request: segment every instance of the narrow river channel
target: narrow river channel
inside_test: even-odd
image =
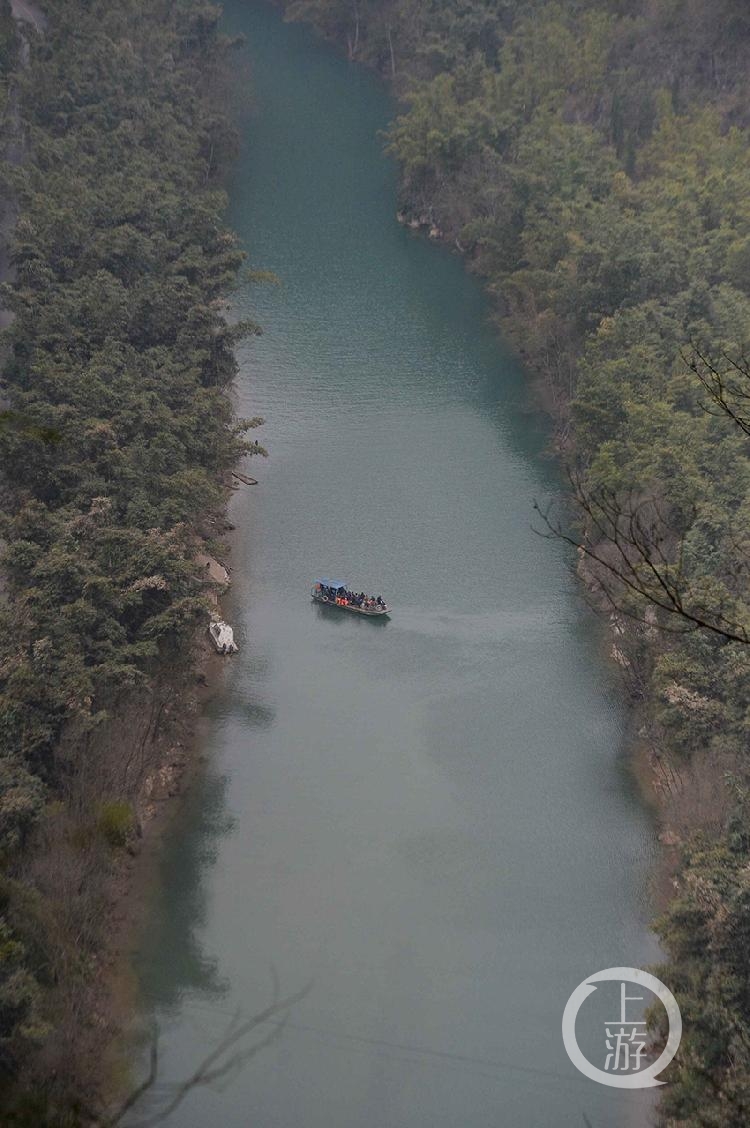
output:
[[[238,410],[267,418],[262,437],[272,456],[250,464],[261,484],[234,497],[233,589],[226,606],[241,648],[210,708],[204,734],[205,761],[165,842],[158,893],[136,961],[145,1005],[162,1030],[162,1080],[183,1079],[218,1040],[238,1007],[247,1017],[267,1005],[276,973],[283,994],[313,984],[277,1038],[224,1087],[198,1089],[168,1123],[183,1128],[583,1128],[646,1125],[649,1099],[597,1085],[574,1071],[561,1044],[560,1021],[566,998],[582,979],[603,967],[645,965],[657,955],[646,928],[653,831],[623,766],[624,710],[603,654],[600,626],[586,610],[561,547],[533,534],[532,501],[560,488],[543,423],[531,412],[520,368],[488,327],[486,301],[458,257],[396,225],[396,171],[383,155],[380,135],[394,109],[384,86],[264,4],[227,0],[226,29],[248,39],[234,57],[247,98],[240,117],[244,148],[231,182],[230,220],[256,265],[277,273],[281,284],[239,292],[236,315],[259,319],[265,334],[242,350]],[[371,622],[311,605],[308,586],[321,573],[382,594],[396,607],[390,623]],[[604,1057],[604,1024],[620,1012],[615,990],[598,990],[579,1019],[581,1044]]]

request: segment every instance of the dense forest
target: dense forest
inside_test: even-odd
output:
[[[350,54],[391,78],[403,105],[387,140],[402,170],[403,218],[455,244],[487,282],[498,321],[523,354],[554,417],[592,557],[591,584],[616,557],[621,516],[647,505],[652,577],[597,589],[617,631],[616,653],[636,703],[640,737],[658,787],[666,835],[680,853],[670,902],[657,925],[668,960],[662,975],[679,996],[686,1033],[660,1108],[664,1125],[736,1127],[750,1123],[750,843],[748,526],[750,481],[747,350],[750,346],[750,9],[739,0],[286,0],[288,15],[311,20]],[[91,995],[107,917],[107,880],[136,833],[137,798],[154,763],[152,749],[179,709],[193,674],[194,640],[207,615],[206,589],[195,563],[196,548],[220,533],[225,474],[247,445],[226,397],[237,339],[255,326],[227,324],[224,300],[243,258],[224,224],[220,173],[235,144],[225,120],[218,10],[200,0],[53,0],[43,36],[29,29],[27,62],[6,0],[0,0],[0,114],[3,224],[18,211],[11,247],[14,273],[1,296],[14,321],[4,335],[0,425],[3,596],[0,608],[0,1086],[3,1123],[76,1123],[102,1030]]]
[[[557,423],[559,447],[571,470],[586,575],[612,615],[618,658],[637,706],[638,729],[659,794],[666,839],[680,854],[670,902],[657,926],[669,961],[662,974],[678,995],[686,1031],[660,1110],[664,1125],[736,1127],[750,1123],[750,838],[748,734],[750,723],[750,601],[748,594],[750,475],[748,415],[750,320],[750,11],[743,0],[299,0],[284,4],[288,17],[309,20],[348,52],[392,79],[403,106],[387,139],[402,168],[402,219],[456,245],[486,280],[498,321],[516,343]]]
[[[219,9],[195,0],[121,0],[57,0],[45,6],[44,33],[27,26],[24,51],[6,0],[1,0],[0,23],[4,211],[19,213],[11,238],[12,271],[1,298],[14,320],[4,335],[0,442],[4,590],[0,616],[0,1113],[3,1123],[76,1123],[75,1107],[88,1100],[90,1078],[111,1031],[95,1004],[103,936],[109,927],[108,883],[119,853],[133,844],[139,793],[154,766],[153,747],[185,704],[185,687],[194,684],[194,640],[208,623],[207,585],[195,562],[196,548],[221,532],[227,470],[244,450],[246,424],[235,419],[225,391],[235,372],[234,344],[254,326],[227,324],[224,300],[244,257],[222,221],[225,201],[218,179],[235,141],[224,118],[223,59],[229,45],[217,32]]]

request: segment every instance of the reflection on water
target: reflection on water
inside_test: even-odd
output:
[[[221,999],[229,990],[228,981],[220,973],[217,959],[206,952],[199,938],[208,913],[208,888],[205,880],[206,872],[216,863],[221,838],[233,832],[236,820],[228,813],[226,803],[226,779],[203,765],[189,786],[173,825],[166,836],[158,892],[153,904],[146,944],[139,953],[137,963],[142,989],[155,1008],[167,1014],[175,1008],[187,992],[208,999]],[[169,966],[169,975],[164,974],[165,966]]]

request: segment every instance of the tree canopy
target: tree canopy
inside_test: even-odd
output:
[[[5,593],[0,608],[0,1069],[4,1093],[13,1077],[46,1093],[52,1104],[76,1079],[62,999],[82,993],[104,920],[95,921],[96,863],[122,835],[112,832],[118,802],[133,795],[110,781],[124,776],[142,734],[110,735],[138,700],[157,716],[160,686],[191,661],[196,628],[208,620],[205,586],[194,559],[200,534],[223,509],[227,471],[248,447],[242,435],[250,423],[235,419],[226,391],[235,373],[234,345],[256,326],[229,323],[225,301],[245,255],[224,223],[225,199],[219,176],[235,145],[222,109],[222,64],[229,45],[218,32],[219,8],[196,0],[59,1],[49,7],[44,35],[29,33],[30,53],[25,66],[5,1],[0,9],[0,62],[18,93],[18,121],[5,117],[5,150],[13,130],[24,135],[24,160],[0,165],[5,196],[14,199],[19,216],[10,240],[15,279],[2,287],[2,301],[14,317],[4,336],[0,441],[3,507],[0,528]],[[49,850],[62,854],[80,879],[56,892]],[[71,806],[87,779],[104,778],[102,763],[110,773],[87,811]],[[34,1050],[44,1044],[47,1062],[38,1074]]]

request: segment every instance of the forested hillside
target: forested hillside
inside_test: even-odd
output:
[[[225,473],[246,446],[224,391],[235,373],[233,345],[251,327],[227,325],[223,300],[244,257],[221,221],[225,202],[217,177],[235,142],[223,116],[222,60],[228,46],[217,33],[218,9],[198,1],[50,0],[43,36],[29,29],[30,59],[24,67],[7,0],[0,5],[0,61],[4,68],[3,94],[18,92],[19,119],[5,107],[3,149],[22,134],[25,159],[2,164],[3,198],[16,200],[20,215],[10,244],[17,277],[1,296],[15,318],[4,339],[0,431],[4,592],[0,618],[0,1117],[7,1125],[14,1107],[23,1124],[63,1123],[63,1111],[86,1099],[88,1079],[109,1036],[106,1015],[92,1013],[102,936],[109,929],[107,881],[117,854],[134,837],[136,801],[153,763],[151,748],[184,704],[183,689],[192,679],[196,630],[207,625],[206,585],[194,561],[197,544],[221,526]]]
[[[750,7],[740,0],[301,0],[284,4],[289,17],[311,20],[350,54],[392,78],[404,107],[390,129],[389,146],[401,163],[403,218],[454,243],[485,278],[498,320],[522,352],[557,423],[559,446],[571,468],[585,542],[613,572],[598,594],[616,610],[617,654],[638,707],[640,741],[649,753],[668,838],[681,847],[674,897],[658,927],[670,961],[663,974],[682,1004],[686,1033],[661,1110],[665,1125],[729,1127],[750,1123],[750,851],[748,730],[750,726],[750,595],[748,588],[750,489],[747,352],[750,338]],[[593,567],[586,573],[595,586],[604,572]],[[633,584],[622,584],[622,573],[633,567]]]

